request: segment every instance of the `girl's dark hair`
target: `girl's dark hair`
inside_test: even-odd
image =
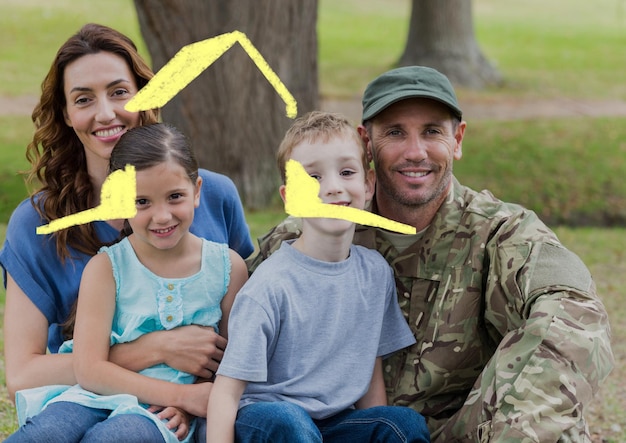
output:
[[[124,59],[133,75],[138,89],[146,85],[153,76],[153,72],[139,54],[135,45],[128,37],[107,26],[90,23],[85,25],[61,46],[41,86],[41,97],[32,114],[35,130],[33,137],[26,150],[26,156],[31,164],[26,181],[40,183],[39,188],[34,189],[31,200],[35,208],[45,220],[49,221],[86,210],[92,207],[96,198],[88,173],[83,146],[73,129],[67,125],[64,116],[66,101],[64,91],[64,77],[66,66],[85,55],[109,52]],[[70,247],[88,255],[95,255],[103,243],[98,239],[93,225],[89,223],[54,232],[57,254],[62,261],[70,257]],[[157,109],[140,112],[140,124],[149,124],[158,122],[159,113]],[[41,192],[41,199],[34,199]]]
[[[144,170],[167,161],[173,160],[184,168],[191,181],[195,184],[198,174],[198,162],[187,138],[174,126],[164,123],[154,124],[136,127],[123,134],[111,152],[109,167],[109,173],[122,169],[127,165],[132,165],[137,170]]]
[[[183,167],[191,182],[195,185],[198,177],[198,163],[188,139],[175,127],[164,123],[155,124],[136,127],[123,134],[112,151],[109,166],[109,173],[122,169],[127,165],[133,165],[138,172],[168,161],[173,161]],[[127,221],[121,235],[126,236],[132,232]]]

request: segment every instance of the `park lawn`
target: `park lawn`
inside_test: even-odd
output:
[[[547,119],[513,122],[471,121],[464,144],[465,158],[455,166],[458,177],[477,189],[488,188],[504,200],[515,201],[534,210],[550,223],[579,224],[622,224],[626,216],[626,182],[621,180],[626,168],[626,126],[621,118],[594,119],[581,117],[574,119]],[[626,4],[620,0],[598,0],[594,2],[489,0],[473,0],[476,35],[483,52],[498,66],[506,81],[503,87],[478,92],[459,89],[460,99],[494,101],[511,99],[582,98],[601,100],[626,100],[626,86],[622,73],[626,71],[626,57],[620,57],[625,43],[623,29]],[[410,5],[409,0],[320,0],[318,25],[320,92],[323,97],[358,99],[368,81],[379,73],[393,66],[402,51],[407,30]],[[96,7],[90,2],[27,0],[5,0],[0,18],[0,40],[13,43],[1,46],[0,96],[36,95],[58,45],[88,20],[110,25],[128,34],[137,42],[141,53],[148,56],[140,33],[132,0],[112,0],[103,7]],[[31,124],[26,116],[0,115],[0,222],[7,222],[11,210],[27,193],[16,170],[27,168],[23,153],[31,131]]]

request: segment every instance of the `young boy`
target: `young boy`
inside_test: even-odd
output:
[[[207,443],[233,441],[265,442],[368,441],[429,442],[429,436],[423,417],[409,408],[386,406],[386,396],[382,373],[382,357],[412,344],[415,340],[397,304],[395,285],[391,270],[379,252],[352,245],[355,224],[346,220],[325,218],[304,218],[300,238],[286,243],[259,267],[237,295],[229,320],[229,342],[210,396],[207,415]],[[374,175],[368,164],[366,152],[356,131],[346,119],[335,114],[312,112],[298,119],[287,132],[278,150],[278,162],[284,182],[286,161],[292,159],[301,163],[309,175],[319,180],[321,202],[363,209],[373,194]],[[285,198],[285,185],[280,186],[281,197]]]

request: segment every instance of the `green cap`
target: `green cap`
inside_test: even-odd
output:
[[[437,70],[428,67],[418,66],[408,66],[391,70],[381,75],[375,79],[367,86],[363,96],[363,108],[362,121],[369,120],[392,104],[408,98],[427,98],[435,100],[447,105],[455,116],[461,119],[462,112],[458,104],[455,92],[448,78]]]

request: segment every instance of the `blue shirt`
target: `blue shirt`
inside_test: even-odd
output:
[[[13,213],[7,228],[5,243],[0,251],[0,265],[2,266],[5,286],[7,271],[21,289],[45,316],[49,323],[48,347],[51,352],[56,353],[63,340],[59,325],[65,321],[77,297],[82,272],[91,255],[82,253],[70,248],[71,258],[62,263],[56,253],[56,244],[51,235],[36,235],[36,228],[47,223],[41,218],[28,199],[20,204]],[[219,243],[225,243],[245,258],[254,250],[237,190],[233,182],[226,176],[200,168],[199,173],[203,181],[200,206],[195,210],[194,221],[189,231],[200,237]],[[94,222],[96,233],[101,241],[107,243],[113,242],[119,237],[119,232],[105,222]]]

